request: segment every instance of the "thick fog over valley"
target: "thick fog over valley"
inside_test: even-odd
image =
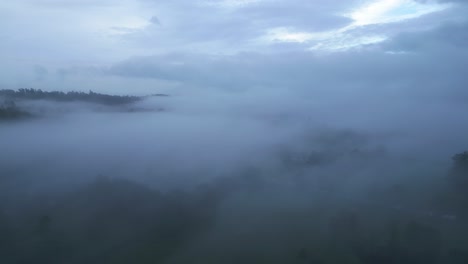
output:
[[[433,264],[468,264],[468,97],[466,64],[468,60],[468,1],[379,0],[359,1],[287,0],[205,0],[201,1],[103,0],[17,0],[0,3],[0,192],[0,264],[55,263],[182,263]]]

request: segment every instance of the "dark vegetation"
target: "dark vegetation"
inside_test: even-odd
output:
[[[70,92],[53,91],[49,92],[38,89],[27,89],[24,88],[16,90],[0,90],[0,97],[12,100],[50,100],[62,102],[71,102],[76,101],[94,103],[102,104],[107,105],[120,105],[132,103],[139,101],[142,98],[135,96],[120,96],[103,94],[97,93],[91,91],[87,92],[89,93],[72,91]]]
[[[92,109],[97,110],[113,110],[128,112],[140,112],[163,111],[163,108],[151,109],[147,109],[135,106],[134,103],[138,102],[144,99],[146,97],[130,96],[122,96],[102,94],[89,91],[88,93],[82,92],[77,92],[73,91],[69,92],[53,91],[49,92],[38,89],[20,89],[16,90],[0,90],[0,121],[18,121],[33,117],[39,117],[44,115],[43,109],[31,109],[27,103],[36,100],[41,100],[51,102],[58,102],[65,103],[78,102],[92,104],[99,106]],[[169,95],[163,94],[156,94],[149,97],[166,97]],[[53,114],[56,114],[54,110],[52,110]]]
[[[270,205],[289,193],[274,190],[272,197],[266,194],[271,186],[269,178],[253,173],[220,180],[190,190],[165,192],[126,180],[98,177],[94,182],[58,192],[43,194],[14,194],[2,192],[0,202],[0,263],[100,263],[231,263],[384,264],[468,264],[468,213],[466,189],[468,180],[468,152],[454,155],[454,163],[447,176],[442,177],[435,188],[422,181],[414,185],[405,184],[389,187],[387,191],[380,190],[369,199],[350,200],[337,198],[337,194],[312,191],[303,186],[296,190],[309,198],[308,206],[285,208]],[[425,193],[414,195],[421,187],[432,190]],[[248,200],[237,203],[236,197]]]
[[[7,100],[7,101],[0,105],[0,121],[5,120],[19,120],[24,119],[30,117],[32,117],[32,114],[20,109],[15,103],[15,102],[11,100]]]

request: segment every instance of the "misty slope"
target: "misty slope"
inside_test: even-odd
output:
[[[466,224],[468,213],[464,204],[467,197],[457,197],[457,185],[451,185],[449,178],[441,177],[429,183],[423,181],[416,183],[400,182],[396,186],[368,193],[366,199],[341,192],[325,192],[316,190],[326,186],[310,185],[314,175],[294,186],[289,185],[291,175],[277,175],[273,182],[271,176],[247,171],[242,175],[218,180],[189,190],[165,192],[126,180],[101,177],[86,184],[51,192],[32,194],[21,193],[2,195],[0,219],[0,260],[4,263],[237,263],[354,263],[368,264],[389,263],[399,264],[430,263],[467,263],[468,249],[464,241],[468,231]],[[468,177],[458,160],[453,167],[452,177]],[[352,190],[336,181],[326,185],[346,192]],[[447,209],[456,215],[438,213]],[[419,194],[417,198],[410,194],[416,190]],[[420,192],[421,187],[431,192]],[[459,202],[461,207],[452,207]],[[435,187],[434,184],[448,187]]]
[[[448,159],[436,162],[422,152],[402,154],[387,148],[371,136],[349,130],[321,129],[294,129],[272,120],[260,121],[223,115],[218,119],[215,113],[204,114],[180,112],[176,110],[161,113],[111,114],[90,113],[53,120],[4,124],[0,131],[3,147],[10,150],[0,154],[0,263],[165,263],[169,264],[190,263],[291,263],[426,264],[465,263],[468,259],[466,198],[464,183],[468,177],[466,153],[455,155],[452,166]]]

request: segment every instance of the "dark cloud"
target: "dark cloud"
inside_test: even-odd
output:
[[[158,17],[157,16],[153,16],[152,18],[151,16],[150,22],[153,24],[157,25],[161,25],[161,23]]]
[[[36,65],[34,68],[34,72],[36,76],[36,80],[40,81],[44,80],[47,76],[48,75],[48,71],[45,67],[40,65]]]
[[[381,93],[383,88],[377,87],[391,87],[401,92],[408,89],[406,93],[419,94],[423,88],[428,96],[443,93],[444,83],[454,86],[462,86],[461,80],[464,76],[463,61],[468,55],[464,45],[467,38],[466,24],[450,24],[430,31],[401,34],[383,43],[364,50],[318,56],[311,52],[289,52],[276,54],[244,53],[231,56],[216,56],[187,54],[141,57],[137,57],[117,64],[106,70],[110,74],[131,77],[164,79],[202,87],[206,86],[219,88],[236,87],[246,88],[259,86],[270,87],[292,87],[298,91],[305,92],[320,90],[325,86],[329,91],[343,87],[360,87],[370,93]],[[412,54],[390,54],[401,51],[418,53]]]
[[[445,52],[449,50],[456,49],[462,52],[466,49],[466,43],[468,43],[468,23],[465,22],[461,23],[451,23],[440,26],[435,29],[409,33],[403,33],[386,44],[388,48],[398,51],[418,51],[430,49],[434,52]]]
[[[330,1],[321,3],[316,1],[307,2],[294,0],[286,2],[280,1],[268,1],[255,5],[248,6],[240,10],[238,15],[245,17],[250,21],[256,21],[261,24],[271,27],[294,27],[302,30],[321,31],[342,27],[352,22],[351,19],[337,13],[336,10],[346,10],[358,2],[356,1],[349,1],[345,3],[341,1]]]
[[[158,20],[164,20],[164,31],[150,26],[139,32],[129,34],[124,38],[145,47],[166,46],[171,50],[178,48],[201,50],[212,50],[217,53],[223,50],[240,50],[251,45],[254,40],[264,35],[268,30],[279,27],[285,27],[301,31],[324,31],[338,28],[348,24],[352,21],[338,12],[351,9],[358,1],[307,2],[295,0],[286,2],[282,1],[261,1],[239,7],[230,7],[220,4],[209,4],[201,2],[176,1],[168,3],[154,2],[145,2],[153,9],[158,10]]]

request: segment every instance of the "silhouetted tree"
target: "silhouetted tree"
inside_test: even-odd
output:
[[[461,153],[460,153],[453,156],[453,165],[449,175],[452,183],[455,187],[458,190],[468,195],[466,192],[468,189],[468,152],[466,151]]]

